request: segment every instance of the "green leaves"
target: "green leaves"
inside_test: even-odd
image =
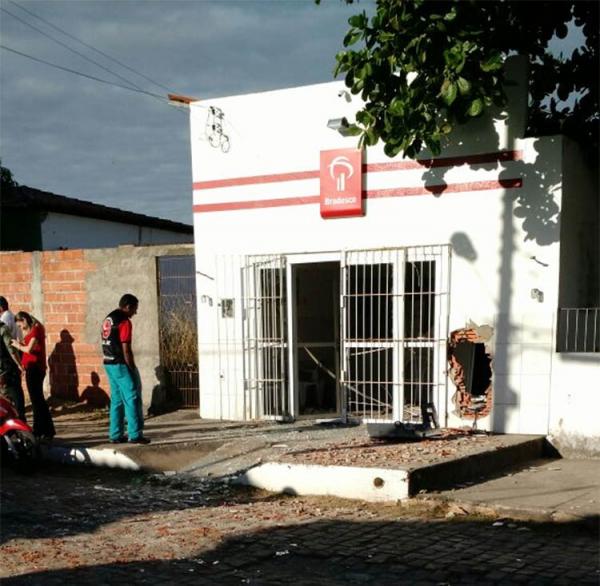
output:
[[[363,35],[363,33],[354,29],[351,29],[344,38],[343,42],[343,46],[348,47],[354,44],[359,40],[360,40]]]
[[[361,144],[370,145],[383,141],[386,155],[416,157],[425,145],[435,157],[455,128],[485,114],[491,108],[504,107],[506,100],[504,89],[504,61],[509,53],[527,54],[541,81],[541,91],[530,85],[532,101],[538,106],[558,88],[559,97],[564,98],[574,90],[587,91],[580,100],[589,110],[575,108],[582,127],[590,120],[598,126],[597,118],[588,112],[598,112],[598,92],[593,83],[598,68],[583,70],[584,64],[598,58],[597,3],[589,2],[538,0],[539,9],[532,12],[529,3],[513,0],[494,2],[479,0],[449,0],[442,2],[419,0],[376,0],[375,14],[369,18],[364,11],[349,18],[350,28],[343,40],[346,48],[336,56],[335,74],[344,74],[347,87],[364,100],[365,106],[357,113],[352,132],[360,136]],[[574,18],[591,25],[585,29],[586,47],[576,52],[567,65],[552,63],[544,49],[554,34],[564,35],[564,25]],[[539,121],[568,115],[554,107]]]
[[[466,60],[466,52],[463,43],[457,43],[451,48],[443,51],[444,62],[448,71],[452,71],[459,74],[464,68]]]
[[[358,136],[362,134],[363,130],[355,124],[351,124],[345,131],[346,135],[351,136]]]
[[[445,103],[449,106],[454,102],[457,96],[457,84],[449,80],[444,80],[441,88],[440,93]]]
[[[387,111],[394,116],[404,116],[405,110],[405,104],[404,100],[400,99],[398,96],[392,99]]]
[[[471,83],[463,77],[458,77],[457,82],[458,89],[461,95],[466,95],[470,93],[471,89]]]
[[[348,22],[352,28],[365,29],[368,24],[368,19],[364,10],[361,14],[355,15],[349,18]]]
[[[497,52],[493,54],[480,64],[480,67],[483,72],[489,72],[499,70],[503,65],[503,58],[501,52]]]
[[[479,116],[482,112],[484,107],[483,101],[479,98],[473,100],[468,108],[467,113],[470,117],[475,117]]]

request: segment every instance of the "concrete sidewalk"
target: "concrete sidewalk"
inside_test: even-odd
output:
[[[515,515],[521,514],[548,519],[589,517],[600,514],[600,460],[542,460],[544,439],[539,436],[448,435],[447,439],[392,443],[371,441],[364,426],[319,425],[309,420],[286,424],[267,422],[230,422],[201,420],[194,411],[179,411],[145,420],[145,434],[153,440],[149,446],[106,443],[107,413],[95,412],[55,417],[58,436],[47,454],[53,460],[144,470],[176,472],[201,477],[230,477],[250,472],[243,481],[260,488],[303,494],[335,494],[338,486],[365,485],[352,497],[370,500],[394,500],[425,492],[427,498],[449,500],[470,507],[491,507]],[[326,487],[327,477],[334,490]],[[340,481],[344,473],[348,480]],[[307,478],[311,486],[305,488]]]
[[[580,460],[555,459],[551,460],[539,460],[520,470],[508,473],[501,477],[485,481],[469,486],[441,492],[435,497],[461,505],[465,505],[464,509],[469,510],[472,506],[493,508],[497,512],[504,512],[513,518],[521,516],[534,517],[544,520],[573,520],[587,518],[595,518],[597,524],[600,517],[600,460]]]

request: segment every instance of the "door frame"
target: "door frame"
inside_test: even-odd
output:
[[[299,386],[297,362],[298,358],[298,346],[296,338],[297,332],[296,287],[294,276],[294,270],[297,265],[308,264],[317,264],[331,262],[341,263],[342,251],[330,252],[291,254],[286,255],[286,271],[287,295],[288,301],[287,305],[288,319],[288,366],[289,400],[291,415],[294,419],[301,417],[299,410]],[[336,414],[332,417],[339,417],[343,409],[342,400],[340,393],[340,382],[338,376],[336,398],[338,408]],[[339,347],[337,359],[339,373],[340,366]],[[340,319],[340,312],[338,307],[338,322]]]

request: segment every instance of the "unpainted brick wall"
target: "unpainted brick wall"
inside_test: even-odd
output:
[[[10,308],[13,313],[21,310],[31,312],[32,310],[32,294],[31,287],[33,274],[32,253],[28,252],[0,252],[0,295],[6,297],[9,302]]]
[[[99,344],[89,344],[84,341],[85,318],[88,308],[86,289],[86,275],[97,268],[93,263],[86,262],[83,250],[67,250],[63,251],[27,252],[0,252],[0,294],[6,297],[13,313],[23,310],[32,314],[43,322],[46,330],[46,347],[48,362],[48,375],[46,379],[46,387],[51,396],[74,400],[89,399],[92,403],[107,404],[109,397],[108,385],[105,380]],[[41,307],[34,304],[34,261],[39,261],[40,270],[37,276],[41,285]]]
[[[46,328],[48,361],[48,379],[51,396],[74,400],[92,398],[93,402],[102,403],[108,400],[108,395],[102,397],[99,388],[108,389],[108,384],[100,385],[104,376],[99,344],[85,343],[85,320],[88,309],[88,301],[86,291],[86,275],[97,268],[94,264],[86,261],[83,250],[66,250],[42,252],[41,273],[44,323]]]

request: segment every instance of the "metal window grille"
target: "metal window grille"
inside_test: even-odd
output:
[[[421,407],[428,403],[435,403],[439,411],[446,396],[445,353],[448,327],[449,280],[450,248],[444,245],[396,249],[347,251],[344,255],[341,267],[342,301],[343,316],[341,338],[343,402],[349,415],[369,421],[401,421],[406,423],[421,422]]]
[[[560,308],[558,312],[557,341],[557,352],[600,352],[600,308]]]
[[[242,270],[243,292],[244,366],[245,385],[249,395],[255,402],[254,411],[267,419],[283,419],[289,417],[288,372],[287,363],[287,315],[286,292],[286,265],[284,255],[248,257],[246,266]]]
[[[159,347],[162,370],[158,375],[161,383],[166,391],[175,391],[177,400],[182,407],[195,408],[199,406],[199,386],[195,270],[195,258],[191,256],[166,256],[157,258],[159,299]]]
[[[342,390],[342,416],[350,415],[368,421],[401,421],[407,423],[421,422],[421,407],[429,403],[446,412],[446,347],[448,327],[450,248],[447,244],[407,248],[345,251],[341,256],[340,293],[340,382]],[[263,418],[284,419],[290,415],[286,281],[286,259],[284,255],[247,256],[242,272],[243,300],[242,306],[245,391],[254,404],[253,411]]]

